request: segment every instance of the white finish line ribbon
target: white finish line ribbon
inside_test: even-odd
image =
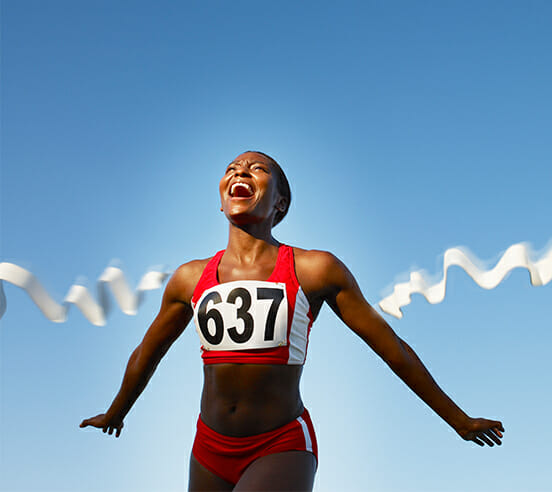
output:
[[[5,281],[23,289],[48,319],[55,322],[66,322],[68,310],[71,304],[75,305],[92,324],[99,326],[105,325],[107,315],[110,309],[108,293],[109,288],[121,310],[128,315],[135,315],[143,299],[144,292],[160,288],[171,273],[153,270],[148,271],[141,279],[135,291],[132,291],[121,269],[111,266],[105,269],[97,281],[98,301],[95,300],[86,287],[76,284],[71,286],[62,304],[58,304],[48,293],[33,274],[27,270],[12,263],[2,262],[0,266],[0,319],[6,311],[7,303],[2,284]]]
[[[62,304],[56,302],[31,272],[13,263],[1,262],[0,267],[0,318],[5,314],[7,303],[3,288],[3,280],[24,290],[47,318],[55,322],[65,322],[70,304],[75,305],[92,324],[99,326],[105,325],[110,306],[108,292],[109,288],[121,310],[128,315],[135,315],[143,299],[144,292],[160,288],[171,272],[166,271],[150,270],[141,279],[134,293],[120,268],[111,266],[105,269],[97,281],[98,301],[95,300],[86,287],[75,283],[71,286]],[[494,268],[487,270],[481,267],[481,261],[466,250],[458,247],[449,248],[444,255],[443,279],[431,286],[427,276],[421,271],[411,272],[409,282],[396,283],[391,294],[381,300],[378,304],[382,311],[399,319],[403,316],[401,308],[411,303],[411,294],[417,293],[423,295],[430,304],[441,303],[445,298],[448,267],[453,265],[460,266],[481,288],[492,289],[501,283],[510,271],[519,267],[528,269],[532,286],[544,286],[552,280],[552,242],[544,254],[537,260],[533,260],[533,254],[528,243],[519,243],[511,246],[506,250]]]
[[[446,291],[447,271],[450,266],[455,265],[461,267],[481,288],[492,289],[499,285],[509,272],[515,268],[522,267],[529,271],[532,286],[544,286],[552,279],[552,243],[544,254],[536,261],[532,260],[532,251],[527,243],[518,243],[509,247],[502,256],[494,268],[487,270],[481,269],[478,265],[482,263],[466,250],[456,247],[446,250],[444,257],[444,272],[443,279],[434,285],[428,285],[428,280],[421,271],[410,272],[410,278],[408,282],[399,283],[394,286],[392,294],[381,300],[378,304],[383,311],[399,319],[403,316],[400,308],[410,304],[413,292],[423,295],[429,303],[434,304],[442,302],[445,296]]]

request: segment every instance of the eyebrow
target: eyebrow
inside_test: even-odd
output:
[[[227,165],[227,167],[233,164],[243,164],[241,163],[250,164],[259,164],[264,165],[269,167],[269,164],[266,163],[261,161],[253,160],[249,160],[245,159],[247,160],[235,160],[231,162]]]

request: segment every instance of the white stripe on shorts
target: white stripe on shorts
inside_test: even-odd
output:
[[[297,420],[301,425],[303,432],[305,440],[306,446],[306,451],[313,452],[312,445],[312,443],[309,430],[307,425],[305,421],[300,417],[298,417]]]

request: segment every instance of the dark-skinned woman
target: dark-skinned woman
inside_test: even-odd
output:
[[[312,491],[317,464],[317,444],[312,422],[300,396],[299,383],[307,352],[310,329],[325,301],[340,319],[375,351],[403,381],[463,438],[481,445],[501,444],[503,427],[500,421],[469,417],[439,387],[415,353],[368,304],[349,270],[331,253],[315,250],[305,250],[280,243],[272,236],[272,228],[286,215],[291,199],[289,183],[277,162],[264,153],[248,151],[240,155],[228,165],[219,185],[222,210],[229,221],[229,237],[226,249],[207,259],[191,261],[179,267],[167,284],[159,313],[130,358],[120,390],[106,413],[83,421],[80,427],[93,426],[118,437],[123,427],[123,420],[146,385],[163,356],[193,318],[201,341],[204,366],[204,384],[196,437],[191,454],[189,490],[249,490]]]

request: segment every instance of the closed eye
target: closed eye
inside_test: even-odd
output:
[[[269,171],[265,166],[261,165],[255,165],[251,168],[254,170],[259,170],[263,171],[268,174],[269,172]]]

